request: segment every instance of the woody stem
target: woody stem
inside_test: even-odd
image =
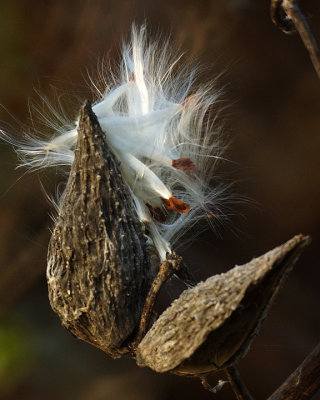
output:
[[[145,302],[143,308],[137,335],[133,341],[129,346],[132,353],[135,353],[136,348],[139,344],[145,335],[148,329],[153,309],[161,288],[166,281],[172,277],[172,275],[178,271],[182,262],[182,258],[173,253],[168,255],[166,260],[161,264],[158,272],[150,288]]]

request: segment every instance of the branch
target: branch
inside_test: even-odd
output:
[[[320,51],[316,41],[313,35],[306,19],[300,9],[297,0],[271,0],[271,18],[274,24],[282,29],[283,32],[289,34],[293,33],[296,29],[309,53],[312,62],[318,76],[320,79]]]
[[[320,342],[316,347],[307,357],[302,363],[287,379],[267,400],[306,400],[311,399],[314,394],[320,389]]]
[[[139,326],[137,334],[135,338],[131,344],[130,342],[129,348],[134,355],[137,346],[145,335],[149,327],[151,317],[155,303],[161,289],[165,282],[169,280],[179,269],[182,263],[182,258],[178,256],[173,252],[172,254],[168,255],[166,260],[161,264],[158,272],[149,290],[142,312]]]
[[[236,396],[237,400],[253,400],[253,398],[242,380],[236,367],[235,366],[231,366],[225,369],[225,371],[228,379]]]

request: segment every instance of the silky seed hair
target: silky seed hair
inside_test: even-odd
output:
[[[220,159],[223,148],[220,137],[221,129],[212,111],[220,100],[220,92],[215,89],[213,83],[196,84],[198,69],[187,65],[181,55],[177,56],[170,50],[168,41],[161,39],[154,41],[147,38],[146,26],[139,27],[133,26],[129,43],[123,45],[121,61],[116,73],[111,69],[105,69],[100,77],[104,86],[104,91],[99,90],[97,85],[91,80],[96,97],[92,108],[105,134],[106,141],[119,163],[119,167],[124,181],[128,187],[132,197],[132,203],[141,222],[143,223],[150,247],[155,249],[161,261],[165,260],[166,254],[171,252],[173,246],[177,247],[184,239],[193,237],[195,224],[206,217],[211,223],[223,218],[224,187],[220,186],[211,187],[210,182],[214,176],[216,162]],[[44,140],[27,134],[23,142],[17,142],[2,131],[2,137],[16,147],[21,160],[21,165],[34,169],[58,166],[65,168],[73,164],[77,133],[78,118],[73,122],[68,120],[49,105],[50,110],[58,123],[52,123],[48,116],[43,120],[56,134]]]

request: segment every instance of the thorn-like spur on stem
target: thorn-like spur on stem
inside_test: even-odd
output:
[[[208,382],[206,376],[200,376],[200,380],[203,387],[208,391],[214,394],[215,394],[222,389],[225,384],[229,382],[230,381],[227,381],[219,380],[217,384],[213,388]]]
[[[162,287],[164,283],[180,270],[182,263],[182,257],[176,255],[173,251],[171,254],[167,254],[167,259],[161,264],[158,272],[150,288],[142,311],[141,318],[139,326],[137,335],[133,341],[129,346],[131,352],[134,354],[137,346],[145,335],[148,329],[153,309],[157,298]]]
[[[234,365],[225,369],[226,374],[228,379],[230,382],[233,390],[236,396],[237,400],[253,400],[253,398],[242,380],[236,367]]]
[[[320,342],[315,348],[300,365],[286,380],[267,400],[307,400],[312,398],[320,388]]]
[[[309,53],[312,62],[319,78],[320,78],[320,51],[316,41],[312,33],[308,23],[305,17],[299,8],[297,0],[271,0],[271,18],[274,24],[280,28],[285,33],[290,34],[296,31],[298,32],[305,46]]]

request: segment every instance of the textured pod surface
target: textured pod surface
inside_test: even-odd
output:
[[[136,355],[137,364],[141,366],[147,366],[158,372],[172,371],[179,374],[196,375],[205,373],[227,367],[246,353],[252,340],[259,330],[270,306],[284,278],[292,268],[303,249],[309,242],[308,237],[299,235],[284,244],[242,266],[237,266],[225,273],[208,278],[205,282],[201,282],[196,287],[187,290],[165,310],[146,335],[138,347]]]
[[[125,341],[132,334],[140,319],[141,310],[151,282],[151,274],[145,240],[141,224],[137,218],[127,189],[124,184],[113,155],[106,144],[103,133],[88,101],[81,111],[78,132],[78,139],[73,163],[49,246],[47,274],[50,302],[53,309],[59,316],[64,326],[79,338],[101,349],[113,357],[121,356],[119,350]]]

